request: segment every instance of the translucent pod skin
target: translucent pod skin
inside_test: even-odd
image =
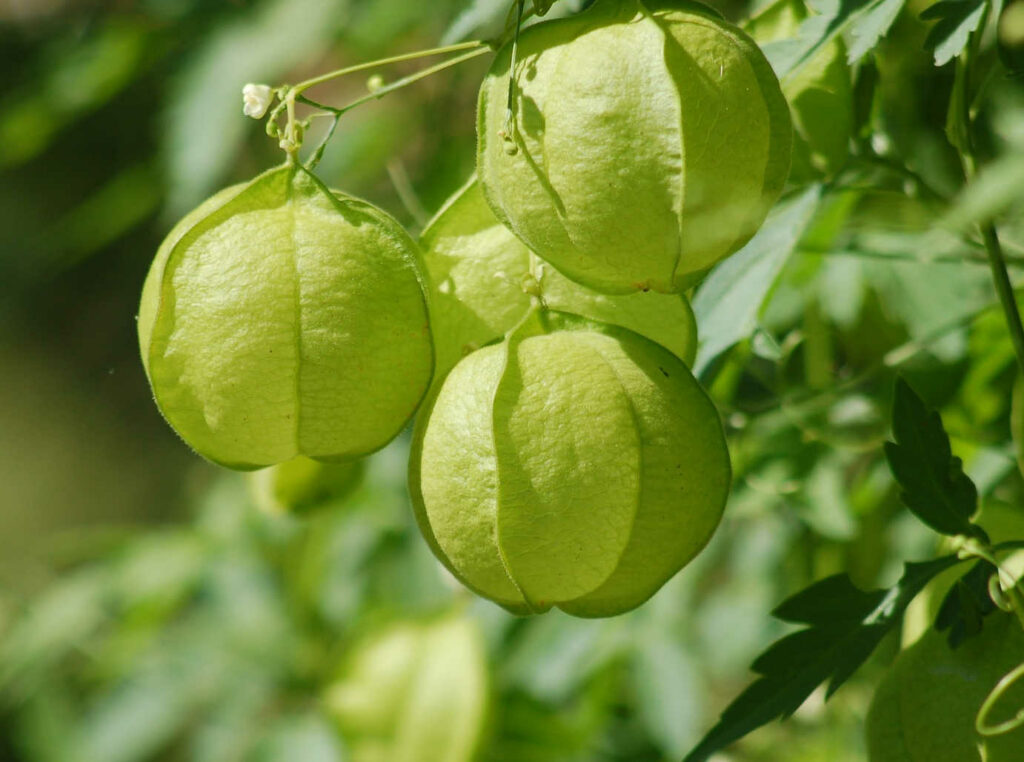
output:
[[[431,306],[431,319],[437,356],[435,384],[466,354],[507,334],[525,317],[533,302],[523,286],[527,278],[536,277],[548,308],[626,327],[666,347],[689,366],[693,362],[697,344],[697,326],[688,300],[681,294],[635,293],[623,295],[604,295],[570,280],[547,264],[531,275],[530,250],[495,218],[474,178],[448,200],[421,235]]]
[[[522,32],[516,69],[511,125],[506,123],[511,45],[500,51],[481,88],[478,112],[478,172],[484,193],[496,216],[532,250],[572,279],[607,294],[643,290],[679,292],[717,262],[740,248],[757,230],[781,192],[789,170],[792,138],[789,110],[773,71],[754,41],[705,6],[680,0],[598,0],[590,9],[574,17],[538,24]]]
[[[617,615],[642,604],[704,547],[720,521],[730,483],[730,465],[721,422],[715,407],[685,365],[665,348],[628,330],[560,313],[543,311],[530,314],[505,341],[470,354],[453,369],[416,425],[410,464],[410,485],[420,527],[436,555],[465,585],[517,614],[541,613],[554,605],[575,616],[598,617]]]
[[[432,373],[433,352],[416,244],[393,218],[364,201],[333,193],[302,167],[284,165],[216,195],[184,218],[164,240],[146,278],[139,312],[138,331],[143,363],[159,408],[172,427],[199,454],[226,467],[249,470],[287,461],[299,455],[322,460],[347,460],[378,450],[400,432],[424,396]]]
[[[975,731],[975,719],[982,704],[1001,678],[1024,661],[1024,632],[1014,616],[997,612],[985,618],[981,634],[964,641],[956,650],[949,648],[945,633],[931,629],[912,646],[901,653],[877,689],[867,716],[866,729],[870,762],[1017,762],[1024,757],[1024,727],[1002,735],[984,738]],[[996,704],[988,720],[991,725],[1011,719],[1024,704],[1024,683],[1017,682]]]

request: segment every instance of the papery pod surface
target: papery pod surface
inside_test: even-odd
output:
[[[433,354],[416,244],[393,218],[366,202],[332,192],[302,167],[283,166],[219,193],[188,215],[167,236],[152,265],[143,290],[138,325],[142,359],[160,411],[180,436],[202,456],[232,468],[251,469],[284,462],[300,455],[318,459],[350,459],[379,449],[396,435],[413,414],[431,378]]]
[[[949,647],[946,633],[932,628],[912,646],[901,653],[880,684],[868,712],[866,727],[870,762],[1018,762],[1024,754],[1024,726],[1004,735],[985,738],[975,731],[975,719],[982,704],[1001,678],[1024,661],[1024,631],[1015,617],[997,611],[985,618],[981,633],[965,640],[956,650]],[[1018,682],[998,701],[988,722],[1000,723],[1012,718],[1024,705],[1024,682]]]
[[[576,16],[538,24],[522,31],[514,80],[513,125],[506,124],[511,44],[501,50],[482,85],[479,99],[477,168],[484,193],[498,218],[534,251],[570,278],[603,292],[618,293],[640,290],[680,292],[714,264],[738,249],[754,234],[779,195],[789,172],[792,131],[788,107],[769,63],[748,35],[699,3],[664,0],[598,0],[591,8]]]
[[[469,616],[453,614],[432,622],[414,622],[395,625],[362,642],[349,653],[338,678],[327,691],[324,702],[340,728],[350,750],[352,762],[421,762],[429,749],[429,759],[439,762],[471,762],[485,733],[489,704],[489,681],[485,647],[479,625]]]
[[[421,235],[431,303],[431,321],[437,358],[435,379],[440,381],[465,354],[504,336],[517,325],[531,308],[532,299],[523,287],[528,278],[536,278],[547,307],[628,328],[664,346],[689,365],[693,362],[697,344],[697,328],[689,301],[681,294],[638,293],[608,296],[570,280],[549,265],[533,260],[538,266],[531,268],[531,254],[528,248],[495,218],[474,178],[448,200]]]
[[[539,613],[555,605],[570,614],[588,617],[610,616],[632,609],[645,601],[704,547],[720,520],[730,484],[729,457],[718,412],[684,363],[665,348],[626,329],[561,313],[543,311],[530,314],[505,341],[473,352],[454,367],[417,423],[410,461],[410,485],[420,527],[436,555],[466,586],[518,614]]]
[[[847,48],[841,36],[837,36],[823,47],[795,72],[782,81],[782,91],[790,105],[795,135],[790,179],[796,182],[807,182],[817,177],[834,175],[848,161],[853,127],[853,86],[850,67],[847,63]],[[808,13],[803,0],[777,0],[748,22],[746,29],[760,44],[795,37],[802,22]]]

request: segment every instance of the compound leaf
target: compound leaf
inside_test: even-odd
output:
[[[830,697],[872,653],[882,639],[901,619],[906,607],[931,579],[960,561],[955,555],[926,562],[905,564],[903,576],[892,588],[869,591],[859,590],[845,574],[832,576],[815,583],[782,603],[772,614],[778,619],[808,626],[777,641],[755,660],[751,668],[761,676],[726,708],[717,724],[685,758],[683,762],[703,762],[716,752],[774,719],[783,719],[794,713],[820,684],[828,683],[826,698]]]
[[[881,0],[875,2],[861,15],[857,19],[851,28],[852,41],[848,49],[848,61],[852,63],[859,60],[877,45],[879,40],[887,33],[906,4],[906,0]]]
[[[920,17],[925,20],[936,20],[935,24],[930,31],[925,42],[926,49],[933,51],[935,64],[941,67],[962,52],[968,41],[970,34],[978,28],[984,14],[987,0],[940,0],[920,13]]]
[[[967,638],[981,632],[983,618],[994,611],[996,607],[988,591],[988,579],[997,572],[996,567],[987,561],[981,560],[974,564],[969,571],[959,578],[944,598],[935,620],[935,627],[939,630],[949,630],[948,641],[952,648],[956,648]]]
[[[936,531],[948,535],[967,535],[985,539],[984,531],[969,521],[977,506],[977,488],[964,472],[961,460],[952,455],[949,438],[937,412],[930,410],[904,379],[897,378],[893,407],[893,432],[896,442],[886,442],[885,451],[891,470],[901,488],[900,496],[905,505],[921,520]]]

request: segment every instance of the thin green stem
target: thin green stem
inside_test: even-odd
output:
[[[326,146],[333,136],[340,119],[340,114],[332,114],[333,118],[327,132],[318,145],[311,157],[306,164],[307,169],[311,171],[318,165],[323,156]]]
[[[480,53],[491,50],[490,44],[476,40],[435,48],[402,54],[359,64],[339,69],[301,82],[291,88],[297,96],[306,90],[317,85],[346,75],[405,61],[468,50],[474,50]]]
[[[389,93],[407,86],[450,67],[479,56],[490,51],[488,47],[451,58],[413,74],[390,83],[337,109],[329,109],[332,113],[343,114],[352,109],[369,101],[378,99]]]
[[[507,95],[505,129],[511,138],[514,127],[513,118],[513,112],[515,101],[516,74],[515,69],[517,63],[519,40],[523,18],[524,0],[517,0],[515,26],[510,59],[509,82]]]
[[[976,177],[978,169],[975,134],[976,122],[972,113],[971,81],[973,77],[980,32],[985,28],[984,19],[972,36],[957,63],[958,69],[954,85],[953,102],[955,109],[953,122],[959,139],[959,152],[965,180],[969,183]],[[1012,341],[1020,371],[1024,374],[1024,329],[1007,268],[1006,261],[995,224],[989,221],[979,226],[994,284]]]
[[[995,725],[988,725],[987,720],[988,715],[992,710],[996,703],[1014,683],[1024,677],[1024,662],[1003,677],[985,699],[976,717],[975,728],[980,735],[989,737],[1003,735],[1024,726],[1024,709],[1018,711],[1012,719]]]
[[[1005,259],[995,225],[989,221],[980,227],[995,285],[1006,319],[1020,370],[1024,374],[1024,329],[1007,268]]]

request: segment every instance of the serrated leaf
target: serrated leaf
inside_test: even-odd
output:
[[[988,592],[988,579],[998,571],[991,563],[983,560],[978,562],[955,583],[944,598],[935,620],[935,627],[939,630],[949,630],[948,641],[952,648],[956,648],[967,638],[981,632],[983,618],[994,611],[996,607]]]
[[[954,555],[926,562],[905,564],[902,578],[889,590],[863,591],[854,586],[847,575],[836,575],[819,581],[781,604],[773,613],[779,619],[811,626],[782,638],[755,660],[752,669],[762,675],[726,708],[717,724],[685,758],[683,762],[703,762],[716,752],[772,720],[792,715],[820,684],[828,683],[826,698],[830,697],[871,654],[885,635],[899,622],[906,607],[931,579],[960,561]]]
[[[848,61],[852,63],[859,60],[876,46],[881,38],[887,33],[906,4],[906,0],[882,0],[874,3],[862,14],[857,17],[856,22],[852,24],[851,31],[852,41],[848,48]]]
[[[985,11],[987,0],[940,0],[920,13],[922,20],[936,20],[935,24],[930,31],[925,41],[926,49],[933,51],[935,64],[941,66],[947,63],[963,51],[971,34],[978,28]]]
[[[901,488],[900,499],[924,523],[942,534],[984,537],[984,532],[969,520],[977,509],[977,488],[964,472],[962,462],[952,455],[949,438],[937,412],[928,410],[924,403],[904,379],[897,378],[893,407],[893,433],[896,441],[885,443],[885,451],[891,470]]]
[[[894,18],[898,11],[892,7],[898,0],[827,0],[813,4],[816,14],[810,16],[801,24],[797,34],[793,39],[767,43],[762,47],[776,74],[780,79],[788,77],[814,57],[817,53],[856,21],[858,28],[866,14],[872,17],[865,22],[860,34],[862,42],[851,47],[848,53],[848,63],[854,63],[873,47],[879,37],[887,31],[884,21],[890,14]],[[883,11],[878,8],[883,5],[887,6]]]

